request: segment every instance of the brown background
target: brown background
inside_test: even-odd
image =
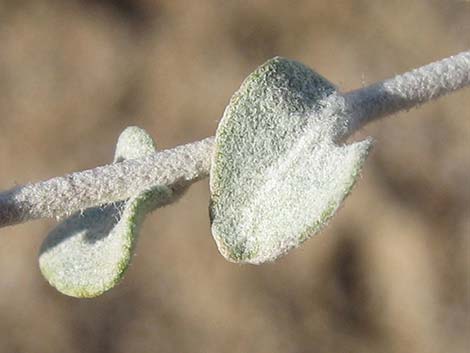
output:
[[[48,219],[0,230],[0,352],[396,352],[469,352],[470,346],[470,93],[468,89],[415,110],[375,123],[353,138],[371,135],[378,141],[354,192],[326,230],[275,263],[256,267],[230,264],[220,256],[211,237],[208,218],[208,180],[195,184],[181,202],[151,214],[144,226],[132,265],[123,282],[107,294],[92,300],[79,300],[61,295],[44,281],[37,266],[37,249],[54,222]],[[345,91],[353,89],[470,48],[470,2],[465,0],[425,1],[145,1],[0,1],[0,189],[111,162],[116,137],[128,125],[140,125],[153,135],[161,149],[211,136],[229,98],[249,72],[275,54],[297,59],[316,69]]]

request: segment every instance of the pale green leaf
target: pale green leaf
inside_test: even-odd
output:
[[[129,265],[135,245],[140,225],[144,218],[145,214],[170,198],[172,193],[169,188],[162,186],[157,186],[138,194],[128,200],[104,205],[101,207],[91,208],[71,216],[52,230],[42,245],[39,258],[39,262],[41,271],[50,284],[65,294],[76,297],[93,297],[99,295],[113,287],[119,282]],[[155,146],[151,137],[142,129],[135,127],[129,127],[120,135],[116,148],[114,162],[142,157],[155,152]]]
[[[300,63],[277,57],[268,61],[249,76],[232,98],[218,127],[210,176],[211,198],[210,209],[213,235],[220,251],[228,260],[238,262],[260,263],[273,260],[304,241],[320,229],[336,211],[353,186],[371,146],[371,140],[340,146],[335,143],[335,139],[345,128],[341,107],[342,99],[330,82]]]

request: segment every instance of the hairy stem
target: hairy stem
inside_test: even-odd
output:
[[[470,50],[413,70],[395,77],[345,94],[346,107],[349,118],[348,134],[350,135],[369,122],[400,111],[410,109],[464,87],[470,85]]]
[[[214,138],[210,137],[203,140],[160,152],[145,158],[126,161],[50,179],[46,181],[25,185],[0,193],[0,227],[40,218],[64,216],[86,208],[131,197],[136,192],[157,184],[167,185],[175,189],[184,188],[196,181],[208,176],[209,172]],[[346,135],[350,135],[370,121],[404,110],[411,108],[464,87],[470,85],[470,50],[422,67],[379,83],[344,94],[346,104],[345,108],[348,118]]]
[[[0,227],[40,218],[65,216],[79,210],[110,202],[126,199],[138,192],[158,184],[170,186],[176,193],[185,187],[203,178],[207,177],[210,166],[210,158],[213,145],[213,136],[203,140],[162,151],[144,158],[125,161],[50,179],[46,181],[20,186],[0,194]]]

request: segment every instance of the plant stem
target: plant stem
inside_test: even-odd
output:
[[[143,190],[157,184],[167,185],[175,189],[183,188],[199,180],[208,176],[209,172],[214,138],[210,137],[203,140],[169,149],[144,158],[121,162],[63,176],[32,184],[28,184],[0,193],[0,227],[19,223],[29,220],[50,217],[59,217],[97,205],[129,198],[138,191]],[[344,94],[348,129],[345,135],[349,136],[367,123],[402,110],[406,110],[464,87],[470,85],[470,50],[381,82]]]
[[[201,179],[207,177],[210,166],[210,160],[214,137],[210,137],[199,141],[159,152],[144,158],[125,161],[53,178],[46,181],[25,185],[0,193],[0,227],[15,224],[34,219],[65,216],[77,211],[102,204],[129,198],[137,192],[159,184],[170,186],[177,196],[179,190]]]
[[[349,116],[348,135],[353,133],[369,122],[401,111],[410,109],[464,87],[470,85],[470,50],[424,66],[375,84],[352,91],[344,95],[346,103],[346,111]]]

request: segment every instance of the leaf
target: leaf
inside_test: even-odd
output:
[[[218,126],[210,175],[211,202],[210,207],[212,233],[222,255],[231,261],[257,264],[273,260],[300,244],[321,229],[336,211],[353,187],[372,144],[370,139],[348,145],[337,145],[334,140],[345,128],[343,101],[333,85],[321,76],[298,62],[277,57],[268,61],[249,76],[232,98]]]
[[[91,208],[73,215],[61,223],[49,233],[40,250],[39,263],[41,271],[50,284],[66,295],[77,297],[95,297],[112,288],[120,281],[129,265],[141,223],[147,213],[168,200],[172,193],[170,189],[164,186],[156,186],[127,200],[103,205],[102,207]],[[114,162],[142,157],[154,153],[156,149],[152,138],[142,129],[135,127],[129,127],[120,135],[116,149]]]

